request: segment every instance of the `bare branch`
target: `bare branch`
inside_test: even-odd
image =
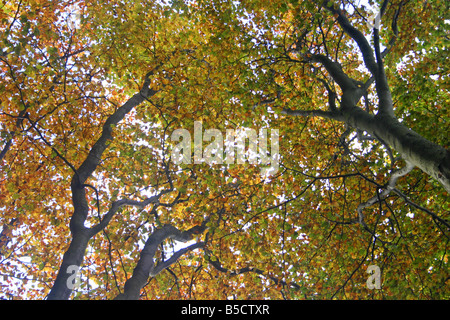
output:
[[[340,115],[337,113],[319,110],[292,110],[288,108],[286,108],[281,111],[282,115],[283,114],[294,116],[309,116],[326,118],[338,120],[340,119]]]
[[[242,274],[249,272],[252,272],[262,276],[270,279],[276,284],[280,284],[291,287],[298,290],[301,287],[297,284],[292,282],[288,283],[273,276],[266,275],[263,270],[257,268],[249,267],[245,267],[240,269],[236,271],[233,271],[223,267],[220,262],[217,258],[214,261],[210,259],[208,261],[215,269],[221,272],[229,274],[230,276],[234,276]]]
[[[398,28],[397,24],[399,15],[403,5],[403,3],[402,1],[399,5],[399,6],[395,13],[392,21],[391,26],[393,32],[393,36],[389,41],[388,45],[385,49],[381,54],[381,55],[383,58],[387,55],[394,45],[398,36]]]
[[[145,207],[151,203],[157,203],[162,193],[148,198],[142,201],[131,200],[129,199],[124,199],[118,200],[113,202],[110,209],[103,218],[100,223],[90,229],[91,234],[94,235],[101,231],[107,226],[114,215],[121,207],[126,206],[135,206],[141,208]]]
[[[357,209],[359,216],[359,223],[366,228],[368,228],[364,220],[364,216],[363,211],[364,209],[369,207],[383,199],[386,198],[395,187],[396,183],[399,178],[404,176],[410,172],[415,166],[411,163],[407,162],[405,167],[396,171],[392,174],[390,179],[385,189],[379,194],[371,198],[365,202],[360,204]]]
[[[337,111],[336,102],[337,96],[336,94],[331,88],[328,84],[327,81],[321,78],[317,78],[317,80],[321,82],[325,87],[328,93],[328,99],[329,107],[329,111],[332,113],[336,111]]]
[[[342,89],[344,91],[348,89],[352,89],[356,88],[355,81],[348,76],[342,69],[342,67],[339,63],[332,60],[325,56],[320,54],[311,55],[311,61],[321,63],[326,69],[330,75],[333,79]]]
[[[190,250],[188,249],[178,251],[173,258],[154,266],[154,257],[158,248],[163,241],[170,238],[177,241],[186,242],[192,239],[194,233],[195,234],[200,233],[206,230],[206,224],[209,219],[205,219],[201,226],[196,226],[186,231],[181,231],[169,224],[155,230],[153,232],[149,237],[146,242],[132,276],[126,282],[124,288],[124,292],[118,295],[115,299],[126,300],[135,300],[139,298],[140,291],[147,281],[148,277],[157,274],[167,267],[174,263],[178,257]],[[200,242],[191,246],[190,245],[191,250],[203,246],[205,243]]]
[[[142,90],[134,95],[111,115],[108,118],[103,126],[102,134],[93,146],[90,152],[85,160],[78,169],[78,181],[73,179],[72,186],[81,185],[90,177],[97,167],[100,161],[101,156],[107,147],[110,140],[112,140],[112,127],[118,123],[134,108],[143,102],[143,101],[158,92],[148,88],[150,79],[146,77]]]
[[[158,263],[150,272],[150,276],[153,277],[160,273],[162,271],[166,269],[174,263],[183,255],[190,251],[203,247],[205,244],[205,242],[198,242],[194,244],[193,244],[174,253],[168,260]]]
[[[378,68],[375,59],[373,51],[369,43],[366,39],[362,32],[355,28],[341,10],[334,8],[332,2],[328,0],[324,0],[323,5],[326,9],[337,16],[337,20],[343,29],[352,39],[356,41],[361,52],[363,56],[363,59],[368,70],[375,76],[378,72]]]

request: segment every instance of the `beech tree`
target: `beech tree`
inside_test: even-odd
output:
[[[448,126],[449,116],[449,10],[447,0],[317,1],[115,1],[106,0],[80,1],[13,0],[1,4],[0,99],[1,162],[0,191],[0,252],[1,298],[14,299],[448,299],[448,269],[450,166]],[[247,162],[224,161],[239,151],[226,143],[229,133],[251,128],[246,144]],[[183,145],[184,161],[178,160],[173,151]],[[267,171],[268,157],[277,168]]]

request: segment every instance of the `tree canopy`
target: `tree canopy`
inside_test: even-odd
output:
[[[0,4],[0,162],[0,298],[11,299],[450,299],[448,257],[450,228],[449,71],[450,10],[448,1],[379,0],[357,1],[263,0],[233,1],[10,0]],[[236,160],[239,150],[228,144],[243,130],[254,132],[245,139],[246,162]],[[179,161],[174,150],[183,150],[184,161]],[[375,275],[379,277],[375,288],[369,284]]]

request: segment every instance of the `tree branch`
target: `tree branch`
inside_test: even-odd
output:
[[[378,72],[375,77],[375,83],[378,99],[379,97],[378,111],[379,115],[384,114],[394,117],[393,105],[392,98],[390,90],[384,68],[383,58],[381,54],[380,49],[379,30],[374,28],[374,36],[373,34],[375,50],[378,68]]]
[[[383,58],[387,55],[394,45],[396,40],[398,36],[398,30],[397,23],[399,15],[403,5],[403,3],[402,1],[399,5],[399,6],[395,13],[391,24],[391,28],[393,32],[393,36],[389,41],[388,45],[382,53],[381,55]]]
[[[319,54],[314,54],[316,55],[311,55],[311,61],[321,63],[326,69],[335,82],[340,86],[343,91],[350,89],[355,89],[356,87],[355,81],[351,78],[342,70],[342,66],[337,62],[333,61],[327,57],[323,55]]]
[[[375,76],[378,72],[378,68],[375,59],[373,51],[370,45],[366,39],[362,32],[355,28],[341,10],[333,8],[333,3],[329,0],[324,0],[322,4],[326,9],[335,15],[337,15],[337,20],[340,25],[344,31],[348,35],[355,41],[356,41],[361,52],[366,66],[369,71]]]
[[[158,263],[150,272],[150,276],[153,277],[160,273],[162,271],[167,268],[178,260],[181,256],[190,251],[194,250],[198,248],[204,247],[205,243],[206,242],[198,242],[196,243],[191,245],[185,248],[179,250],[172,255],[168,260]]]
[[[70,224],[72,232],[75,229],[84,229],[84,223],[87,217],[87,206],[85,197],[84,186],[86,181],[96,169],[100,162],[103,153],[106,149],[113,138],[112,135],[113,126],[120,122],[132,109],[141,104],[144,100],[157,93],[158,92],[149,88],[150,80],[150,76],[154,73],[151,71],[145,76],[143,86],[141,90],[129,99],[111,115],[107,119],[103,126],[102,133],[98,140],[94,144],[85,160],[75,172],[72,178],[71,186],[72,192],[72,199],[74,207],[74,212]]]
[[[36,124],[36,122],[32,121],[27,112],[27,114],[24,115],[24,118],[28,119],[33,129],[36,131],[43,142],[52,149],[52,150],[59,158],[63,160],[63,162],[67,164],[72,170],[74,172],[75,176],[78,174],[77,171],[73,165],[63,156],[61,154],[50,142],[48,142],[37,127]]]
[[[294,116],[308,116],[319,117],[337,120],[342,120],[339,113],[319,110],[292,110],[288,108],[286,108],[281,111],[282,115],[283,114]]]
[[[115,299],[122,300],[137,300],[139,297],[140,291],[146,283],[149,276],[152,276],[157,274],[167,267],[174,263],[180,256],[188,251],[204,245],[204,243],[200,242],[187,248],[181,250],[174,254],[176,256],[164,262],[160,263],[155,267],[154,264],[154,257],[158,248],[163,241],[170,238],[176,241],[185,242],[192,240],[194,234],[199,234],[206,230],[206,224],[209,220],[207,217],[200,226],[195,226],[186,231],[181,231],[169,224],[155,230],[153,232],[148,238],[142,251],[138,262],[130,279],[127,280],[124,287],[124,292],[118,295]]]
[[[321,78],[317,78],[317,80],[321,82],[325,87],[328,93],[329,112],[333,113],[337,111],[336,102],[337,96],[335,92],[331,89],[326,80],[325,80]]]
[[[385,189],[379,194],[371,198],[365,202],[360,204],[357,209],[359,217],[359,222],[363,227],[368,228],[364,220],[364,215],[362,211],[383,199],[386,198],[395,187],[396,183],[399,178],[404,176],[410,172],[415,166],[411,163],[407,162],[405,167],[396,171],[392,174],[390,179]]]
[[[102,220],[95,226],[90,229],[90,234],[94,235],[101,231],[107,226],[114,215],[121,207],[126,206],[134,206],[142,208],[146,207],[149,203],[158,203],[159,199],[163,193],[148,198],[143,201],[139,201],[127,199],[123,199],[115,201],[112,203],[111,207]]]
[[[150,81],[147,74],[144,83],[143,88],[120,107],[111,115],[108,118],[103,126],[102,134],[93,146],[87,157],[78,169],[78,179],[72,181],[72,185],[77,186],[81,185],[90,177],[97,167],[100,161],[102,155],[108,145],[108,142],[113,139],[112,136],[112,128],[117,124],[134,108],[150,97],[158,92],[149,88]]]
[[[221,272],[229,274],[230,276],[234,276],[242,274],[249,272],[252,272],[267,278],[271,279],[276,285],[280,284],[292,287],[293,288],[298,290],[301,287],[297,284],[292,282],[293,283],[288,283],[282,280],[277,279],[276,277],[272,276],[265,275],[264,271],[260,269],[249,267],[242,268],[236,271],[232,271],[228,269],[223,267],[218,259],[214,261],[208,259],[208,262],[217,270]]]

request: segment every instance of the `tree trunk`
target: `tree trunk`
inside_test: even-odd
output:
[[[68,300],[73,289],[71,286],[72,280],[68,278],[70,277],[74,278],[74,274],[69,267],[71,266],[75,266],[77,270],[82,264],[90,236],[87,228],[86,231],[76,232],[73,236],[71,243],[63,258],[63,261],[59,269],[57,277],[53,286],[48,296],[48,300]]]

